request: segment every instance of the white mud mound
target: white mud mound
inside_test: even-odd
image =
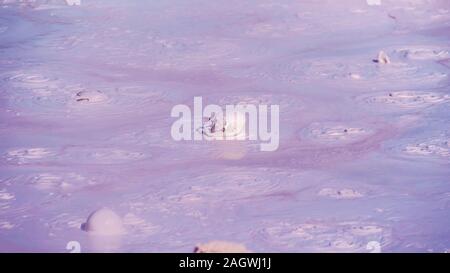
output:
[[[92,213],[88,218],[85,224],[82,225],[82,229],[94,235],[110,236],[111,235],[120,235],[125,233],[125,231],[122,220],[115,212],[111,210],[106,208],[102,208]]]

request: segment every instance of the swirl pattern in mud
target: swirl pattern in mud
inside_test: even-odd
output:
[[[439,0],[375,1],[353,0],[327,1],[258,0],[217,2],[207,1],[113,1],[107,0],[81,1],[81,5],[70,5],[64,0],[0,0],[0,236],[0,252],[64,252],[68,239],[80,242],[84,252],[191,252],[200,242],[233,241],[257,252],[370,252],[376,244],[382,252],[442,252],[450,250],[448,210],[450,202],[449,173],[450,146],[448,133],[450,93],[448,87],[450,64],[448,25],[450,21],[448,2]],[[194,97],[202,96],[203,105],[279,105],[279,148],[271,152],[261,152],[262,134],[258,131],[259,140],[225,141],[176,141],[171,135],[173,107],[180,104],[188,105],[192,117]],[[123,225],[124,233],[112,239],[93,236],[81,228],[91,213],[107,207]],[[210,116],[199,125],[209,136],[222,133],[235,135],[240,133]],[[200,128],[190,127],[191,134]]]

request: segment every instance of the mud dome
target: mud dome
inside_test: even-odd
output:
[[[378,245],[381,252],[445,252],[450,250],[450,219],[448,215],[450,200],[450,135],[448,129],[450,113],[450,35],[450,3],[446,0],[330,0],[304,1],[292,0],[206,1],[82,0],[79,6],[76,1],[52,0],[0,0],[0,232],[0,252],[66,252],[67,242],[79,241],[83,252],[192,252],[197,245],[197,251],[309,252],[369,252]],[[258,141],[174,141],[171,137],[171,109],[178,104],[191,105],[195,96],[201,96],[205,105],[267,104],[280,106],[280,143],[278,151],[261,153]]]

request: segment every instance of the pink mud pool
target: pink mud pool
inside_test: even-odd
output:
[[[369,252],[378,242],[381,252],[445,252],[450,250],[450,3],[445,0],[381,0],[381,5],[369,5],[366,0],[298,0],[162,1],[82,0],[80,5],[69,6],[62,0],[11,1],[0,0],[0,251],[65,252],[68,242],[78,241],[83,252],[192,252],[197,244],[212,241],[233,241],[255,252]],[[280,146],[276,152],[261,152],[256,141],[212,142],[174,141],[171,136],[171,108],[178,104],[192,105],[194,96],[200,96],[208,103],[260,103],[280,105]],[[84,226],[89,215],[101,208],[109,208],[87,227],[100,231],[104,225],[122,231],[116,236],[93,236]],[[104,223],[110,214],[114,221]]]

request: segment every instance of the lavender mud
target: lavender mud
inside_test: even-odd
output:
[[[450,88],[450,4],[445,0],[353,0],[331,1],[258,0],[221,2],[201,0],[184,1],[98,0],[0,0],[0,252],[375,252],[448,252],[450,248]],[[182,105],[193,110],[195,97],[201,97],[204,105],[217,105],[192,120],[189,136],[200,134],[202,141],[173,139],[172,130],[179,117],[171,114],[175,106]],[[266,115],[242,127],[240,121],[248,119],[248,112],[231,121],[219,115],[226,105],[253,106],[257,111],[269,105]],[[238,136],[243,129],[249,131],[252,123],[258,129],[242,139],[204,139],[211,136]],[[262,144],[272,145],[264,152]]]

